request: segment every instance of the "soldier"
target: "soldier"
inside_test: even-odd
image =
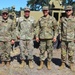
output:
[[[50,16],[49,14],[49,10],[48,6],[44,6],[43,9],[43,15],[39,20],[37,24],[36,31],[36,40],[37,42],[40,41],[40,48],[39,46],[40,52],[40,66],[38,68],[39,70],[43,68],[44,60],[45,56],[44,56],[46,49],[47,51],[47,61],[48,59],[47,63],[47,67],[50,71],[51,67],[50,65],[53,53],[52,50],[53,52],[53,42],[52,44],[53,41],[56,42],[56,33],[54,34],[53,30],[54,31],[56,32],[57,28],[56,30],[57,26],[57,23],[54,17]]]
[[[14,26],[12,20],[8,18],[8,10],[7,9],[3,9],[2,12],[2,16],[0,18],[0,59],[2,63],[1,65],[0,63],[0,66],[4,66],[6,61],[6,66],[9,66],[10,64],[10,54],[11,48],[11,44],[14,44],[14,39],[15,39],[12,32],[14,28]]]
[[[35,25],[35,21],[34,18],[30,16],[30,9],[27,7],[24,9],[24,16],[19,18],[19,21],[18,21],[18,30],[19,30],[19,34],[18,37],[20,39],[20,43],[19,44],[20,45],[20,51],[21,53],[20,53],[20,58],[22,62],[21,64],[20,67],[24,67],[26,65],[26,61],[25,61],[26,60],[26,57],[25,58],[26,55],[25,52],[27,50],[28,53],[29,66],[30,68],[33,68],[33,37],[34,37],[34,25]],[[25,62],[24,61],[25,61]]]
[[[73,65],[73,57],[75,46],[74,41],[75,43],[75,17],[71,14],[73,14],[73,11],[72,6],[68,5],[69,6],[66,6],[65,10],[66,16],[61,18],[60,33],[61,31],[61,58],[62,64],[59,69],[64,69],[66,61],[67,56],[66,58],[67,54],[68,55],[68,59],[70,64],[70,69],[73,70],[74,70]]]

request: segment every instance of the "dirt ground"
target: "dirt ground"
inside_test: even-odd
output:
[[[34,48],[34,63],[33,61],[34,68],[32,69],[30,69],[28,65],[28,60],[26,66],[24,68],[20,68],[19,65],[21,64],[17,61],[17,57],[13,57],[15,58],[11,61],[10,66],[11,67],[3,66],[5,67],[0,67],[0,75],[75,75],[75,72],[71,71],[68,66],[69,64],[66,60],[67,65],[66,65],[65,69],[61,70],[58,70],[58,69],[61,64],[61,59],[60,61],[61,55],[61,50],[60,49],[58,50],[53,50],[53,58],[51,64],[51,68],[53,69],[49,70],[47,69],[46,64],[47,63],[45,59],[45,63],[44,61],[45,64],[42,70],[37,70],[37,68],[39,64],[39,53],[40,53],[38,48]],[[75,50],[74,52],[74,63],[75,61]],[[46,52],[45,55],[46,56],[47,56]],[[75,65],[74,66],[75,68]]]

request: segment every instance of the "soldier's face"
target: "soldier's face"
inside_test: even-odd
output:
[[[45,15],[46,17],[49,13],[49,10],[43,10],[44,17]]]
[[[30,15],[30,11],[24,11],[24,15],[25,17],[29,17]]]
[[[73,11],[74,10],[66,10],[66,12],[67,16],[68,16],[72,15]]]
[[[2,14],[3,19],[5,19],[5,21],[8,17],[8,12],[7,14],[6,12]]]

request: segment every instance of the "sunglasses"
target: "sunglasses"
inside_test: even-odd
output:
[[[66,12],[70,11],[72,10],[66,10]]]
[[[8,15],[8,13],[3,13],[4,16],[5,14]]]

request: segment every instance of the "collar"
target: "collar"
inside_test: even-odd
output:
[[[50,15],[47,15],[45,18],[43,15],[43,19],[47,19],[50,18]]]
[[[2,19],[2,22],[7,23],[8,22],[8,18],[7,20]]]

